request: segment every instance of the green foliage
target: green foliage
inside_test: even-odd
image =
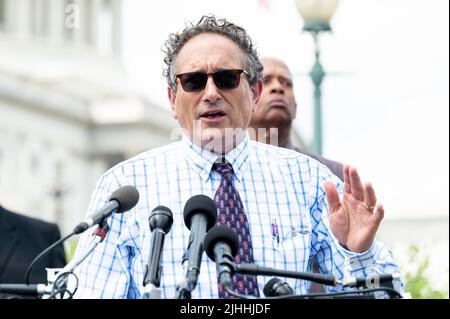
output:
[[[72,259],[75,252],[77,246],[78,240],[79,239],[75,238],[70,240],[65,243],[65,246],[66,260],[68,264]]]
[[[444,290],[437,290],[432,287],[427,277],[426,276],[426,272],[429,265],[429,256],[421,257],[419,255],[419,248],[415,245],[411,245],[409,251],[410,255],[409,262],[412,265],[417,265],[417,269],[414,271],[408,272],[404,274],[405,286],[405,291],[411,294],[412,298],[417,299],[443,299],[448,298],[448,291]]]

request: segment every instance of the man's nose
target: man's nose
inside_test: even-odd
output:
[[[212,76],[208,76],[207,82],[205,87],[204,90],[203,100],[206,102],[214,103],[215,102],[221,98],[221,96],[219,93],[219,91],[214,82]]]
[[[283,85],[277,80],[273,80],[271,84],[270,85],[270,91],[271,93],[275,93],[284,94],[285,91]]]

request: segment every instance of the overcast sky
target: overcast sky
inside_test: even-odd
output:
[[[364,180],[372,181],[380,200],[385,206],[387,218],[430,216],[448,216],[449,204],[449,2],[445,0],[342,0],[331,22],[334,33],[321,36],[322,60],[325,70],[329,72],[323,87],[324,155],[332,159],[350,163],[358,167]],[[162,70],[162,46],[169,33],[182,30],[186,21],[197,21],[202,14],[211,13],[224,17],[246,28],[257,45],[261,56],[275,56],[285,60],[295,75],[294,84],[299,106],[295,124],[304,139],[310,143],[312,136],[312,86],[307,75],[313,63],[313,45],[311,36],[301,31],[303,22],[297,13],[293,0],[169,0],[159,1],[129,0],[125,2],[124,56],[125,64],[135,86],[161,106],[169,108]]]

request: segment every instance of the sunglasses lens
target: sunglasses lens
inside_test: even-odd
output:
[[[239,86],[240,78],[240,74],[243,73],[239,70],[221,70],[219,71],[218,71],[213,74],[213,78],[214,82],[217,87],[218,88],[222,90],[227,90],[234,89]]]
[[[205,88],[209,75],[212,75],[214,83],[218,89],[223,90],[229,90],[234,89],[239,86],[240,80],[240,76],[243,70],[219,70],[212,74],[208,74],[200,72],[193,72],[176,75],[180,80],[183,89],[187,92],[197,92],[202,90]]]
[[[207,76],[205,73],[197,72],[192,72],[194,73],[190,73],[182,74],[180,77],[180,81],[183,88],[186,92],[191,92],[203,90],[206,85],[207,80]]]

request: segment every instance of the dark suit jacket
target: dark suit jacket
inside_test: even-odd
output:
[[[57,225],[11,212],[0,206],[0,283],[25,283],[26,270],[34,258],[45,249],[60,238],[60,232]],[[47,284],[47,276],[45,268],[58,268],[66,266],[65,254],[63,245],[58,245],[39,261],[31,273],[30,282]]]
[[[328,167],[332,173],[338,177],[343,181],[344,179],[343,165],[342,163],[327,159],[323,157],[316,154],[310,152],[304,149],[294,146],[293,145],[289,143],[285,148],[291,149],[301,153],[309,156],[317,160],[321,163]]]

